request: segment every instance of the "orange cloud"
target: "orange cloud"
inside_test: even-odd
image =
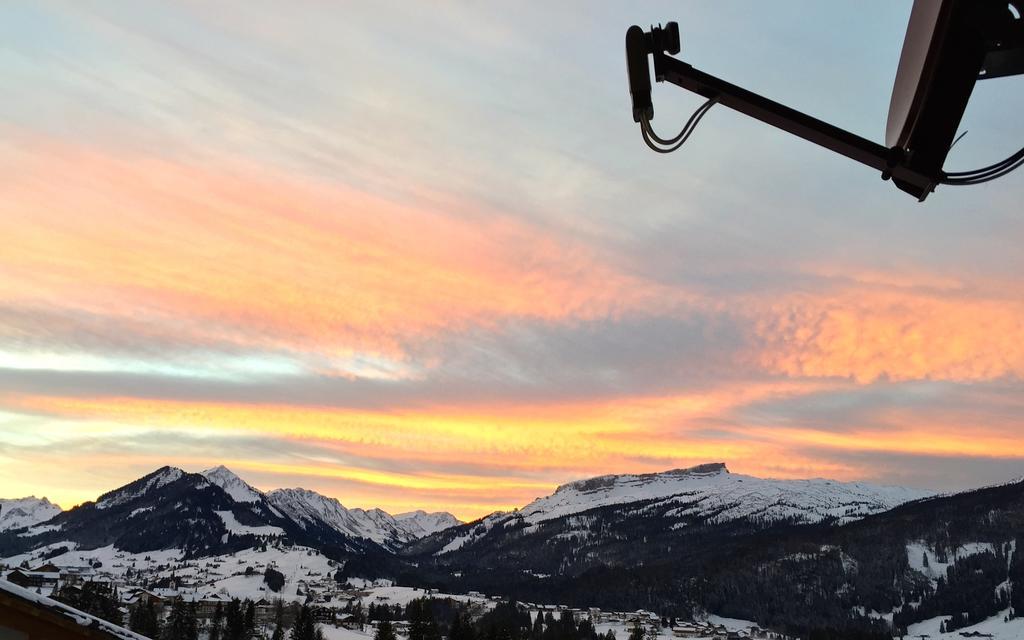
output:
[[[0,219],[6,247],[0,259],[0,295],[9,304],[49,306],[173,324],[177,334],[197,341],[254,344],[343,356],[369,351],[401,359],[403,341],[473,326],[492,326],[506,317],[558,321],[613,317],[626,311],[660,308],[684,297],[677,291],[644,282],[606,266],[591,248],[554,237],[500,212],[463,213],[398,204],[338,184],[267,171],[240,163],[188,164],[147,156],[102,154],[79,148],[33,143],[0,155]]]
[[[758,311],[753,330],[761,347],[754,361],[766,370],[790,376],[851,378],[863,384],[882,379],[897,381],[914,380],[975,381],[1024,376],[1024,301],[1018,298],[972,295],[958,291],[948,295],[914,289],[861,286],[845,286],[825,293],[787,295],[766,305],[754,302],[751,306]]]
[[[142,458],[151,466],[169,463],[202,467],[222,462],[266,477],[264,489],[295,482],[322,488],[354,506],[378,505],[400,510],[442,503],[462,517],[475,517],[495,509],[519,506],[568,480],[607,473],[649,472],[715,460],[728,460],[736,470],[794,477],[812,470],[836,474],[835,464],[783,454],[770,439],[738,438],[729,433],[692,435],[693,430],[737,405],[758,399],[783,398],[821,387],[809,383],[785,382],[728,387],[690,396],[650,397],[541,406],[500,405],[475,408],[435,406],[409,411],[362,411],[327,408],[188,403],[122,398],[74,398],[5,396],[0,403],[10,411],[47,414],[60,422],[53,430],[38,430],[38,435],[66,441],[78,438],[120,439],[164,432],[197,438],[258,436],[268,442],[265,453],[240,459],[221,448],[198,460],[195,452],[168,459],[161,452],[146,450]],[[22,460],[8,467],[12,482],[25,483],[18,469],[32,461]],[[292,444],[311,445],[319,454],[287,454]],[[84,455],[74,464],[80,474],[96,462]]]

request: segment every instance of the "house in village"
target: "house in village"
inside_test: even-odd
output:
[[[22,569],[16,569],[9,572],[4,578],[10,582],[21,587],[49,595],[56,588],[60,578],[59,572],[53,571],[33,571]]]

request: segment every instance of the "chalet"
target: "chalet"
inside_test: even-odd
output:
[[[61,567],[59,571],[60,575],[60,583],[70,585],[81,584],[95,578],[95,569],[89,566],[69,566],[65,567]]]
[[[48,562],[32,569],[33,572],[54,573],[61,573],[61,568],[52,563]]]
[[[187,597],[183,596],[187,601],[195,602],[196,606],[196,615],[199,620],[207,620],[212,619],[215,614],[218,604],[223,608],[230,600],[230,598],[220,593],[204,594],[203,595],[191,594]]]
[[[408,636],[411,626],[411,624],[407,621],[397,621],[392,623],[393,629],[397,635],[404,636]]]
[[[159,609],[163,608],[166,602],[166,598],[146,589],[139,588],[126,591],[122,595],[122,602],[127,605],[143,604],[147,604],[151,603]]]
[[[319,623],[330,624],[334,625],[336,613],[334,609],[326,607],[317,606],[309,608],[314,620]]]
[[[342,627],[351,631],[362,631],[363,625],[361,625],[355,616],[350,613],[344,613],[338,615],[334,620],[335,626]]]
[[[263,624],[270,624],[274,622],[276,617],[277,606],[276,602],[267,598],[262,598],[254,603],[254,608],[255,620],[258,625]]]
[[[58,572],[49,572],[31,571],[19,569],[15,569],[7,574],[6,579],[10,582],[21,587],[34,590],[38,589],[43,590],[51,591],[56,588],[60,576]]]
[[[707,632],[703,629],[694,625],[686,624],[682,624],[672,628],[672,633],[675,638],[694,638],[705,637]]]

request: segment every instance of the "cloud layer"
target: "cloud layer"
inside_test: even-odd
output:
[[[58,3],[0,9],[0,24],[15,25],[0,63],[0,89],[15,97],[0,107],[0,472],[4,495],[45,494],[68,507],[165,463],[195,469],[224,462],[264,488],[303,484],[355,506],[448,509],[465,518],[519,505],[568,480],[601,473],[646,472],[722,459],[739,472],[789,477],[824,476],[953,488],[996,482],[1024,470],[1024,288],[1018,187],[1010,181],[969,194],[940,192],[922,207],[841,161],[724,112],[711,113],[685,154],[667,160],[645,153],[629,124],[617,44],[634,15],[526,8],[516,17],[444,3],[431,12],[301,6],[284,16],[268,7],[238,10],[140,4],[129,10]],[[872,92],[844,96],[845,85],[885,86],[878,62],[841,49],[810,61],[791,45],[794,26],[774,14],[727,16],[715,5],[694,5],[693,21],[735,28],[738,41],[759,43],[766,76],[781,97],[862,130],[885,106]],[[886,7],[870,25],[859,12],[802,7],[817,22],[852,29],[850,42],[875,41],[867,55],[897,55],[905,12]],[[979,88],[967,120],[1006,127],[1002,104]],[[770,59],[834,84],[831,94],[772,75]],[[697,37],[693,46],[735,73],[751,73],[730,50]],[[681,98],[659,93],[659,123],[688,110]],[[997,148],[999,130],[965,142],[968,154]]]

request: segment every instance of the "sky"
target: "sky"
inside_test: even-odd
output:
[[[121,2],[44,0],[0,5],[0,304],[0,496],[44,495],[68,508],[168,463],[192,471],[223,463],[260,489],[301,486],[338,498],[345,506],[447,510],[466,520],[521,505],[567,481],[610,473],[652,472],[723,460],[733,472],[780,478],[825,477],[951,490],[1005,481],[1024,472],[1024,175],[970,188],[942,187],[923,204],[880,180],[876,172],[718,106],[712,109],[682,151],[665,156],[647,151],[630,114],[622,41],[627,26],[678,20],[686,62],[881,143],[910,2],[523,2]],[[979,82],[946,167],[963,170],[991,163],[1020,148],[1024,79]],[[702,99],[657,84],[655,129],[673,134]]]

